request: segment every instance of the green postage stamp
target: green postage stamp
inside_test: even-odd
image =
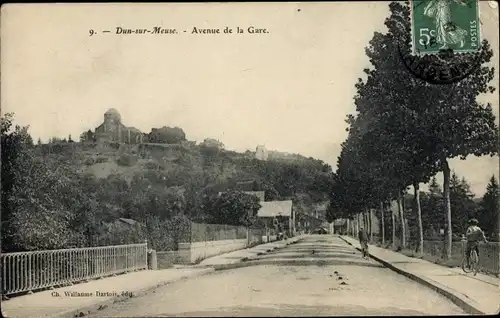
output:
[[[437,53],[442,50],[450,49],[454,52],[476,52],[479,50],[481,41],[480,37],[479,0],[413,0],[411,5],[412,13],[412,30],[413,52],[417,54],[428,54]]]

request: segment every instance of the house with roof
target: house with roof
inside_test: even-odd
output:
[[[292,200],[285,200],[283,201],[266,201],[268,202],[260,201],[261,207],[257,214],[258,218],[263,219],[266,229],[266,235],[268,239],[273,228],[276,232],[280,230],[287,232],[290,236],[295,233],[295,214],[292,208]]]

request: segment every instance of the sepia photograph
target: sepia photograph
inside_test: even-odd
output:
[[[467,0],[393,1],[141,3],[8,3],[1,6],[0,20],[1,226],[1,311],[3,317],[260,317],[492,315],[500,313],[499,1]]]

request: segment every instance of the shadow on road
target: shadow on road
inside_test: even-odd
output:
[[[365,260],[358,260],[350,259],[352,260],[332,259],[296,259],[279,258],[274,259],[251,260],[243,263],[237,267],[242,267],[264,265],[287,266],[324,266],[341,265],[345,265],[367,267],[371,267],[384,268],[381,264],[373,262],[368,262]]]
[[[260,256],[259,259],[272,259],[276,258],[281,259],[301,259],[314,257],[314,259],[326,259],[330,258],[347,259],[353,259],[353,253],[345,254],[338,253],[334,253],[330,252],[331,253],[326,253],[304,254],[297,255],[293,254],[269,254]]]
[[[274,317],[325,316],[366,316],[370,315],[383,316],[391,316],[395,315],[408,316],[422,316],[426,314],[415,310],[411,310],[394,307],[379,308],[375,311],[372,309],[361,306],[310,306],[304,305],[274,304],[276,305],[258,306],[244,306],[224,307],[212,310],[177,313],[174,315],[158,315],[165,317],[245,317]]]

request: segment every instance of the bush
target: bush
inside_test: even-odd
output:
[[[109,143],[108,144],[108,145],[111,149],[116,150],[118,150],[120,148],[121,144],[116,142],[111,142]]]
[[[104,156],[99,156],[95,158],[95,163],[104,163],[109,161],[109,158]]]
[[[105,224],[104,227],[103,232],[98,239],[98,245],[102,246],[105,245],[115,245],[132,244],[143,243],[147,236],[145,231],[140,224],[130,225],[122,224],[118,221],[114,221],[116,222]]]
[[[90,166],[94,164],[95,162],[94,158],[90,157],[91,158],[86,158],[84,161],[84,163],[85,165]]]
[[[117,164],[121,166],[131,166],[135,165],[137,161],[137,157],[135,156],[124,154],[123,154],[116,160]]]
[[[163,170],[163,167],[156,162],[152,160],[148,160],[144,165],[147,169],[156,170],[160,169]]]

